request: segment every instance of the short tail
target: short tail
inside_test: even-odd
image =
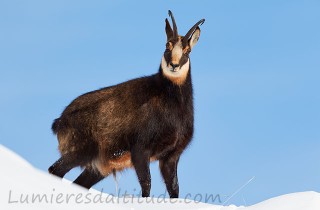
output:
[[[56,118],[58,119],[55,119],[53,123],[51,128],[54,134],[57,134],[58,130],[59,130],[60,118]]]

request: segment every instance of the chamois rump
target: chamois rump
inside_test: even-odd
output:
[[[57,119],[52,123],[52,130],[57,135],[61,157],[47,170],[52,174],[62,178],[72,168],[80,166],[84,169],[80,176],[73,182],[88,189],[108,175],[131,167],[135,169],[142,191],[142,197],[150,196],[151,180],[149,162],[158,160],[161,173],[167,188],[170,198],[177,198],[179,194],[179,189],[177,173],[177,169],[180,156],[192,139],[194,126],[193,92],[191,76],[191,70],[189,54],[199,39],[200,33],[199,26],[204,23],[204,19],[199,21],[183,36],[179,35],[173,14],[169,11],[172,22],[172,28],[167,18],[165,29],[167,37],[166,48],[162,58],[159,70],[156,74],[127,81],[123,83],[83,94],[71,102]]]

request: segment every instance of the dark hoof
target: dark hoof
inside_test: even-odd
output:
[[[53,166],[52,166],[48,168],[48,172],[51,174],[53,174],[54,168]]]

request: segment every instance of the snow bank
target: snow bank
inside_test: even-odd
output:
[[[54,209],[111,209],[115,210],[119,209],[124,210],[152,209],[156,210],[160,209],[207,210],[320,210],[320,193],[312,192],[305,192],[289,194],[270,199],[255,205],[247,207],[223,206],[211,205],[178,199],[174,200],[166,199],[158,199],[128,198],[118,198],[93,190],[88,191],[70,183],[64,182],[57,178],[34,168],[26,161],[0,144],[0,158],[2,169],[0,173],[0,209],[10,210],[13,209],[45,209],[47,210]]]

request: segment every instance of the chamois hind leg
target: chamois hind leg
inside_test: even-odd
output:
[[[172,155],[167,157],[166,157],[159,160],[159,164],[161,173],[163,178],[166,185],[166,187],[170,196],[170,198],[178,198],[179,194],[179,188],[177,172],[177,168],[179,159],[179,155],[176,156]]]
[[[149,169],[150,159],[150,153],[149,151],[145,151],[145,149],[140,149],[135,146],[131,151],[131,156],[132,162],[136,172],[140,184],[142,189],[142,197],[148,197],[150,196],[151,182],[150,167]]]
[[[48,170],[49,172],[50,173],[57,176],[61,178],[63,178],[65,174],[69,172],[72,168],[76,167],[82,164],[82,161],[79,161],[79,159],[76,155],[72,154],[65,154],[60,158],[51,166],[50,166]]]
[[[104,177],[105,176],[101,175],[99,171],[95,170],[91,167],[86,167],[84,170],[77,178],[73,183],[77,184],[85,188],[89,189],[94,185],[103,179]]]

